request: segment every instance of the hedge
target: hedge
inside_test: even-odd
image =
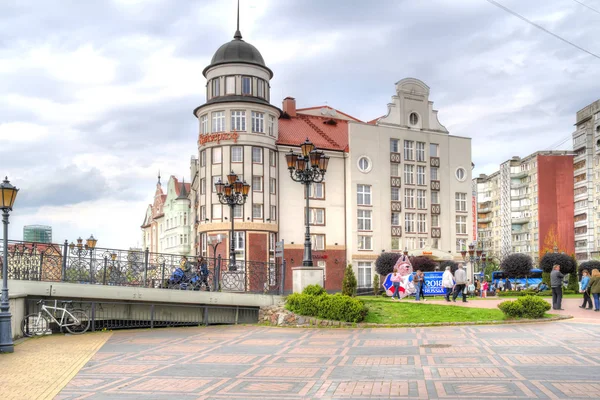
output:
[[[317,284],[313,284],[315,285],[307,285],[302,292],[304,294],[316,296],[322,295],[326,293],[325,289],[319,285]]]
[[[543,299],[535,296],[525,296],[513,301],[505,301],[499,304],[498,307],[504,314],[511,318],[529,318],[534,319],[543,318],[546,312],[551,308],[549,303]]]
[[[530,295],[531,296],[545,297],[546,296],[552,296],[552,292],[551,289],[537,292],[529,289],[525,290],[519,291],[509,291],[495,292],[500,297],[522,297]],[[576,291],[563,288],[563,295],[572,294],[578,293]]]
[[[286,308],[291,311],[301,315],[315,317],[323,319],[350,322],[359,322],[363,321],[367,313],[367,309],[362,300],[348,296],[339,294],[331,295],[327,294],[315,295],[295,293],[287,296]]]

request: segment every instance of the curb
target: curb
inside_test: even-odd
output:
[[[574,318],[573,316],[567,315],[556,315],[548,318],[536,319],[502,320],[504,321],[476,321],[454,322],[411,323],[401,324],[387,324],[365,323],[353,323],[318,319],[310,317],[305,317],[309,319],[309,324],[297,325],[285,325],[257,324],[264,326],[283,328],[315,328],[319,329],[342,328],[402,328],[425,327],[456,326],[471,326],[494,325],[528,324],[539,323],[554,322]]]

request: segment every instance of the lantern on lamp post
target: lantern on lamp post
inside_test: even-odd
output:
[[[313,266],[310,231],[310,210],[309,206],[310,188],[310,184],[323,182],[325,174],[327,170],[330,157],[324,154],[324,152],[317,150],[313,144],[307,139],[300,146],[301,154],[296,154],[291,150],[285,155],[288,168],[292,180],[305,185],[306,208],[305,213],[305,235],[303,261],[303,266]]]
[[[234,206],[243,206],[246,202],[248,194],[250,189],[250,185],[244,181],[239,180],[237,175],[232,170],[231,173],[227,175],[227,183],[222,182],[221,179],[215,184],[216,191],[221,204],[228,205],[230,209],[231,228],[230,239],[229,266],[230,271],[236,270],[235,244],[234,231]]]
[[[9,303],[8,290],[8,235],[9,213],[12,209],[17,195],[18,189],[9,183],[7,176],[0,186],[0,210],[2,210],[3,232],[3,251],[2,274],[2,288],[0,300],[0,353],[12,353],[14,349],[11,326],[11,316]]]

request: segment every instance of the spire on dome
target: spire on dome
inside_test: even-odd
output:
[[[159,185],[160,187],[161,183],[161,178],[160,169],[158,172],[158,180],[157,185]]]
[[[234,39],[237,40],[241,40],[242,38],[242,36],[239,27],[239,19],[240,11],[239,0],[238,0],[237,7],[237,27],[236,31],[234,35]]]

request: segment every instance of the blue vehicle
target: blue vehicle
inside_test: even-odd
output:
[[[528,277],[526,278],[509,278],[512,286],[512,290],[515,290],[529,288],[538,288],[542,283],[542,269],[532,269]],[[498,286],[498,282],[501,280],[505,282],[507,278],[503,271],[496,271],[492,273],[492,284]]]

